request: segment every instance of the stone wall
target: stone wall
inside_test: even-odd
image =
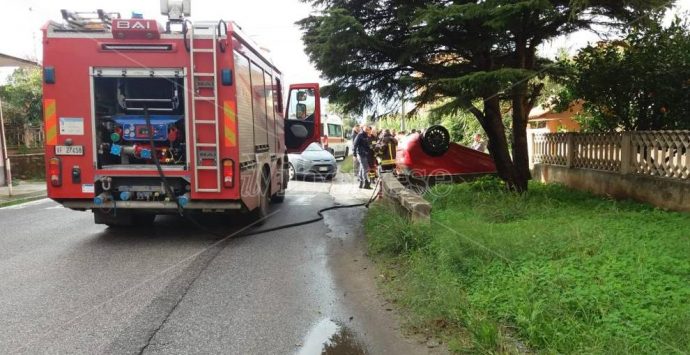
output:
[[[631,199],[651,204],[660,208],[679,211],[690,211],[690,183],[681,180],[634,174],[623,174],[615,172],[578,168],[570,168],[563,166],[544,164],[535,164],[533,171],[533,178],[544,183],[560,183],[573,188],[590,192],[598,195],[609,196],[618,199]]]
[[[45,177],[45,154],[25,154],[23,155],[10,155],[12,179],[39,179]]]
[[[430,223],[431,204],[418,194],[410,189],[406,189],[397,179],[392,173],[385,173],[381,175],[382,182],[383,198],[384,203],[390,205],[396,212],[414,222],[419,223]]]

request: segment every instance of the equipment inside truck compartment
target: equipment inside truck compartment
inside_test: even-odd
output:
[[[161,164],[170,168],[178,167],[183,169],[186,164],[186,141],[184,95],[184,82],[182,78],[102,77],[94,77],[94,102],[96,121],[97,167],[104,169],[134,169],[144,166],[149,169],[153,164],[153,153],[157,156]]]

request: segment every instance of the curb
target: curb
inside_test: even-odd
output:
[[[415,223],[429,224],[431,220],[431,212],[432,208],[431,204],[420,195],[413,191],[406,189],[397,179],[392,173],[384,173],[381,176],[384,201],[391,205],[397,213]]]
[[[42,192],[22,195],[20,196],[13,196],[12,198],[5,201],[0,201],[0,208],[7,207],[19,204],[47,198],[47,193],[44,191],[40,191]]]

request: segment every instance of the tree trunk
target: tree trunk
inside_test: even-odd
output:
[[[512,90],[512,145],[513,163],[515,167],[515,183],[518,191],[527,191],[528,187],[528,182],[531,178],[531,173],[529,169],[529,155],[527,143],[527,133],[526,133],[528,117],[533,103],[541,89],[536,89],[531,101],[528,92],[528,85],[529,80],[525,80],[516,84]],[[527,39],[517,36],[515,44],[516,46],[516,67],[526,69],[533,69],[534,65],[534,58],[535,50],[533,45],[528,48]]]
[[[527,190],[527,183],[521,181],[510,154],[504,126],[500,109],[500,102],[498,98],[494,97],[485,98],[483,117],[480,121],[489,139],[489,151],[496,166],[498,175],[505,182],[512,191],[523,192]]]
[[[515,166],[516,174],[516,183],[520,188],[517,189],[521,191],[526,191],[528,182],[531,178],[531,173],[529,169],[529,155],[526,129],[529,113],[531,109],[527,93],[527,84],[522,84],[515,88],[513,96],[513,113],[512,117],[513,129],[512,133],[513,139],[512,146],[513,158],[513,162]]]

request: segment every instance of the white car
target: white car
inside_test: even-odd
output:
[[[288,154],[289,168],[289,177],[291,181],[299,177],[304,176],[321,177],[327,180],[333,179],[336,175],[338,167],[334,156],[325,150],[315,142],[309,145],[301,154],[292,153]]]

